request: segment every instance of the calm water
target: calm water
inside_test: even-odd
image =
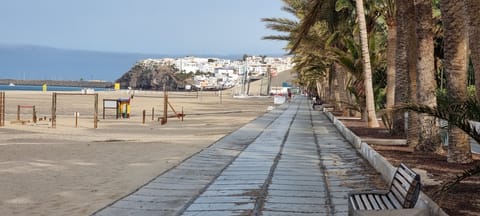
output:
[[[0,91],[42,91],[42,86],[22,85],[8,86],[10,85],[0,85]],[[46,91],[80,91],[86,87],[76,87],[58,86],[48,86]],[[103,91],[108,90],[105,88],[92,88],[96,91]]]

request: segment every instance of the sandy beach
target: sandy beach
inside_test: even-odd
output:
[[[56,128],[51,128],[52,92],[6,92],[6,125],[0,129],[0,215],[88,215],[131,192],[188,157],[213,143],[217,140],[267,111],[268,106],[273,106],[273,99],[264,97],[260,98],[236,99],[232,97],[232,91],[216,92],[191,93],[171,92],[169,96],[171,105],[179,112],[183,109],[186,116],[183,121],[176,118],[169,118],[167,124],[162,125],[157,121],[163,109],[163,92],[136,92],[132,102],[130,119],[115,119],[115,110],[107,110],[106,120],[102,118],[102,100],[107,99],[128,98],[131,92],[124,91],[99,92],[99,117],[98,128],[94,129],[93,112],[94,97],[86,95],[81,96],[61,95],[57,96],[57,119]],[[21,120],[31,120],[22,125],[11,121],[17,120],[17,105],[35,105],[38,118],[47,118],[34,124],[30,108],[21,111]],[[78,127],[75,127],[74,112],[80,112]],[[146,110],[146,123],[142,124],[142,110]],[[153,121],[151,115],[153,107],[155,111],[155,116]],[[174,115],[173,111],[169,110],[169,115]]]

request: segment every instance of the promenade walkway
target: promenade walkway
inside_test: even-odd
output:
[[[277,216],[318,215],[347,215],[347,193],[352,190],[376,188],[373,182],[382,179],[342,136],[322,112],[312,110],[307,98],[298,95],[293,102],[285,104],[253,121],[188,159],[176,167],[164,173],[129,195],[98,211],[93,215],[100,216],[137,215],[141,216],[158,215],[214,216],[239,215],[273,215]]]

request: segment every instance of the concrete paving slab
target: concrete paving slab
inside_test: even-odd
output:
[[[255,199],[250,198],[252,197],[240,196],[199,196],[195,201],[195,203],[249,203],[247,202],[254,203],[255,201]]]
[[[310,204],[315,205],[317,204],[326,205],[327,199],[324,197],[293,197],[275,196],[268,196],[266,202],[269,203],[279,203],[290,204],[288,203],[297,204]]]
[[[153,196],[164,196],[162,195],[174,196],[178,197],[179,196],[193,196],[198,194],[201,190],[171,190],[159,189],[155,189],[143,187],[134,193],[133,192],[134,195]]]
[[[156,210],[136,209],[126,209],[113,207],[109,207],[101,211],[102,212],[95,213],[95,215],[100,216],[160,216],[158,215],[167,216],[173,216],[175,215],[175,211],[161,210]]]
[[[294,190],[277,190],[271,189],[268,191],[268,195],[272,196],[276,196],[295,197],[326,197],[326,195],[320,191],[302,191],[300,194],[298,191]]]
[[[290,185],[276,184],[274,183],[269,186],[269,190],[284,190],[295,191],[300,194],[304,192],[304,191],[315,192],[321,192],[326,190],[325,185],[320,183],[321,184],[313,185]]]
[[[254,214],[250,211],[241,211],[237,210],[229,211],[215,211],[211,210],[213,211],[187,211],[182,214],[184,216],[242,216],[251,215]]]
[[[254,203],[250,202],[246,202],[244,203],[240,202],[238,203],[194,203],[189,206],[188,211],[229,211],[244,210],[248,210],[253,209],[254,205]]]
[[[263,216],[317,216],[320,214],[316,212],[312,213],[303,212],[303,213],[298,212],[294,212],[278,211],[265,210],[264,212],[263,210]]]
[[[177,200],[165,202],[143,202],[128,200],[121,200],[117,202],[113,205],[113,207],[125,209],[147,210],[150,211],[175,211],[181,208],[186,204],[187,204],[188,200],[177,199]]]
[[[330,211],[328,205],[314,204],[296,204],[290,203],[286,204],[274,203],[268,203],[268,201],[265,205],[264,210],[269,211],[280,211],[291,212],[312,213],[324,214]]]

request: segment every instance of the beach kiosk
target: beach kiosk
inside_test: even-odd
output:
[[[129,98],[120,98],[118,99],[103,99],[103,119],[105,119],[105,113],[106,109],[111,109],[116,111],[116,117],[117,119],[121,117],[124,118],[129,118],[130,116],[130,105],[131,99]]]
[[[129,118],[130,116],[130,103],[131,99],[129,98],[119,98],[117,101],[117,116],[121,116],[123,118]]]

